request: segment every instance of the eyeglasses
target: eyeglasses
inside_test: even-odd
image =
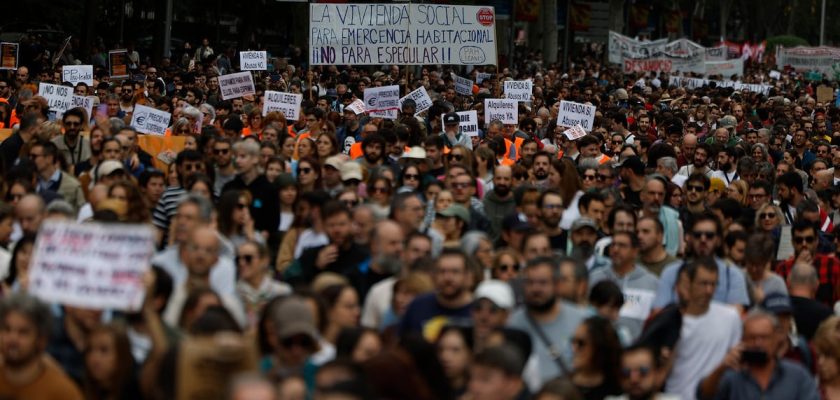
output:
[[[371,190],[372,193],[380,193],[385,194],[389,193],[389,188],[385,187],[373,187]]]
[[[464,189],[470,186],[469,183],[452,183],[452,185],[451,185],[453,189]]]
[[[404,180],[417,180],[419,179],[419,175],[417,174],[404,174],[403,177]]]
[[[463,159],[463,155],[459,154],[451,154],[447,155],[447,157],[450,161],[454,160],[456,161],[460,161]]]
[[[590,174],[586,174],[584,175],[583,176],[583,180],[586,181],[594,181],[598,180],[598,179],[597,175]]]
[[[692,234],[693,238],[698,239],[712,239],[717,236],[716,232],[706,231],[693,231]]]
[[[638,373],[641,377],[645,377],[650,374],[652,369],[649,367],[640,367],[636,368],[622,368],[622,374],[624,378],[630,378],[633,373]]]
[[[700,193],[704,192],[705,190],[706,189],[702,186],[690,185],[685,189],[689,192],[694,191]]]
[[[520,268],[518,264],[501,264],[498,266],[498,270],[505,272],[518,272]]]
[[[312,172],[313,170],[312,168],[304,167],[303,168],[299,168],[299,174],[308,174]]]
[[[807,243],[809,244],[813,243],[816,239],[816,237],[814,236],[794,236],[793,238],[793,242],[797,244]]]
[[[623,141],[619,140],[617,141],[612,141],[610,142],[614,145],[620,145],[624,143]]]
[[[237,255],[235,258],[235,262],[238,266],[243,260],[246,264],[251,264],[255,258],[255,256],[253,255],[248,254],[246,255]]]
[[[176,131],[176,133],[185,134],[189,134],[191,133],[190,129],[180,129]]]
[[[230,150],[229,148],[224,148],[226,149],[214,149],[214,154],[219,155],[221,155],[228,154]]]
[[[601,182],[607,181],[612,179],[614,178],[610,175],[600,174],[597,175],[597,179],[600,183]]]
[[[764,219],[772,219],[776,217],[776,214],[772,212],[769,212],[765,213],[761,213],[758,215],[759,219],[763,220]]]

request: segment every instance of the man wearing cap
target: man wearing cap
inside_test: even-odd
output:
[[[39,141],[34,144],[30,149],[29,156],[35,165],[38,176],[38,181],[37,192],[47,190],[56,192],[60,195],[77,210],[82,207],[86,201],[79,182],[76,178],[64,172],[58,166],[60,154],[58,148],[53,142]]]
[[[342,153],[346,155],[350,155],[350,149],[361,135],[361,127],[358,115],[355,110],[348,108],[344,108],[343,114],[344,118],[344,124],[338,128],[336,135],[337,137],[337,141],[342,147]]]
[[[272,375],[277,376],[288,376],[292,374],[301,374],[307,360],[322,349],[321,340],[315,325],[315,318],[310,305],[304,298],[295,295],[282,299],[276,306],[271,308],[269,317],[276,329],[276,339],[278,344],[275,348],[274,354],[279,362],[273,366]]]
[[[485,280],[480,283],[476,289],[474,296],[475,300],[472,305],[471,313],[473,324],[473,330],[476,349],[484,348],[489,335],[499,328],[504,326],[508,318],[509,314],[515,306],[515,300],[513,291],[510,285],[506,282],[498,280]]]
[[[363,179],[362,168],[360,164],[355,162],[344,162],[340,167],[339,172],[342,183],[345,188],[357,188]]]
[[[569,237],[570,239],[570,248],[567,248],[567,254],[584,261],[589,271],[593,271],[603,267],[609,267],[611,261],[595,253],[594,248],[598,238],[598,225],[593,219],[583,217],[578,219],[573,223]]]
[[[443,118],[444,131],[439,135],[443,137],[445,146],[450,149],[457,145],[464,145],[467,149],[472,150],[472,142],[469,136],[460,132],[459,125],[460,127],[460,116],[455,112],[446,113]]]
[[[342,167],[345,162],[343,156],[335,155],[327,158],[324,163],[321,176],[324,188],[330,195],[333,198],[343,191],[344,187],[342,184],[342,177],[340,172]]]
[[[813,374],[816,369],[816,356],[810,347],[809,342],[800,332],[794,321],[793,315],[794,311],[793,305],[789,296],[783,293],[771,293],[765,297],[761,304],[761,308],[776,316],[779,322],[780,348],[778,353],[783,355],[783,358],[799,364]]]

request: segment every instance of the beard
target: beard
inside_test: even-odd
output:
[[[402,266],[402,262],[399,258],[389,254],[381,254],[376,256],[371,260],[371,264],[376,266],[380,274],[395,275],[399,274],[401,270]]]
[[[731,169],[732,165],[731,163],[725,163],[720,165],[720,170],[724,172],[728,172]]]
[[[573,247],[572,253],[572,257],[583,260],[587,260],[591,257],[594,252],[594,245],[586,242],[580,244]]]
[[[376,154],[364,153],[364,157],[367,162],[371,164],[375,164],[381,159],[380,155]]]
[[[548,178],[548,171],[540,169],[534,171],[534,176],[539,180],[543,180]]]
[[[496,185],[498,186],[494,186],[494,190],[499,197],[505,197],[509,194],[511,190],[510,186],[504,185]]]
[[[544,302],[540,303],[536,303],[532,301],[526,301],[526,306],[528,310],[540,314],[545,313],[551,310],[554,306],[557,300],[556,296],[552,296],[552,297]]]

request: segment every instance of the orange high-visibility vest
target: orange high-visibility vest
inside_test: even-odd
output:
[[[516,137],[513,142],[505,138],[505,145],[506,149],[505,153],[504,158],[512,160],[514,162],[518,160],[520,156],[519,157],[521,145],[524,140],[525,139]]]

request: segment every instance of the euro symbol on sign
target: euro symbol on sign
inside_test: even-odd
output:
[[[147,119],[147,115],[146,113],[142,113],[136,117],[136,122],[137,120],[138,125],[144,125],[145,121],[146,117]]]
[[[373,107],[375,104],[376,106],[377,98],[377,97],[373,96],[375,97],[371,97],[367,105]]]

